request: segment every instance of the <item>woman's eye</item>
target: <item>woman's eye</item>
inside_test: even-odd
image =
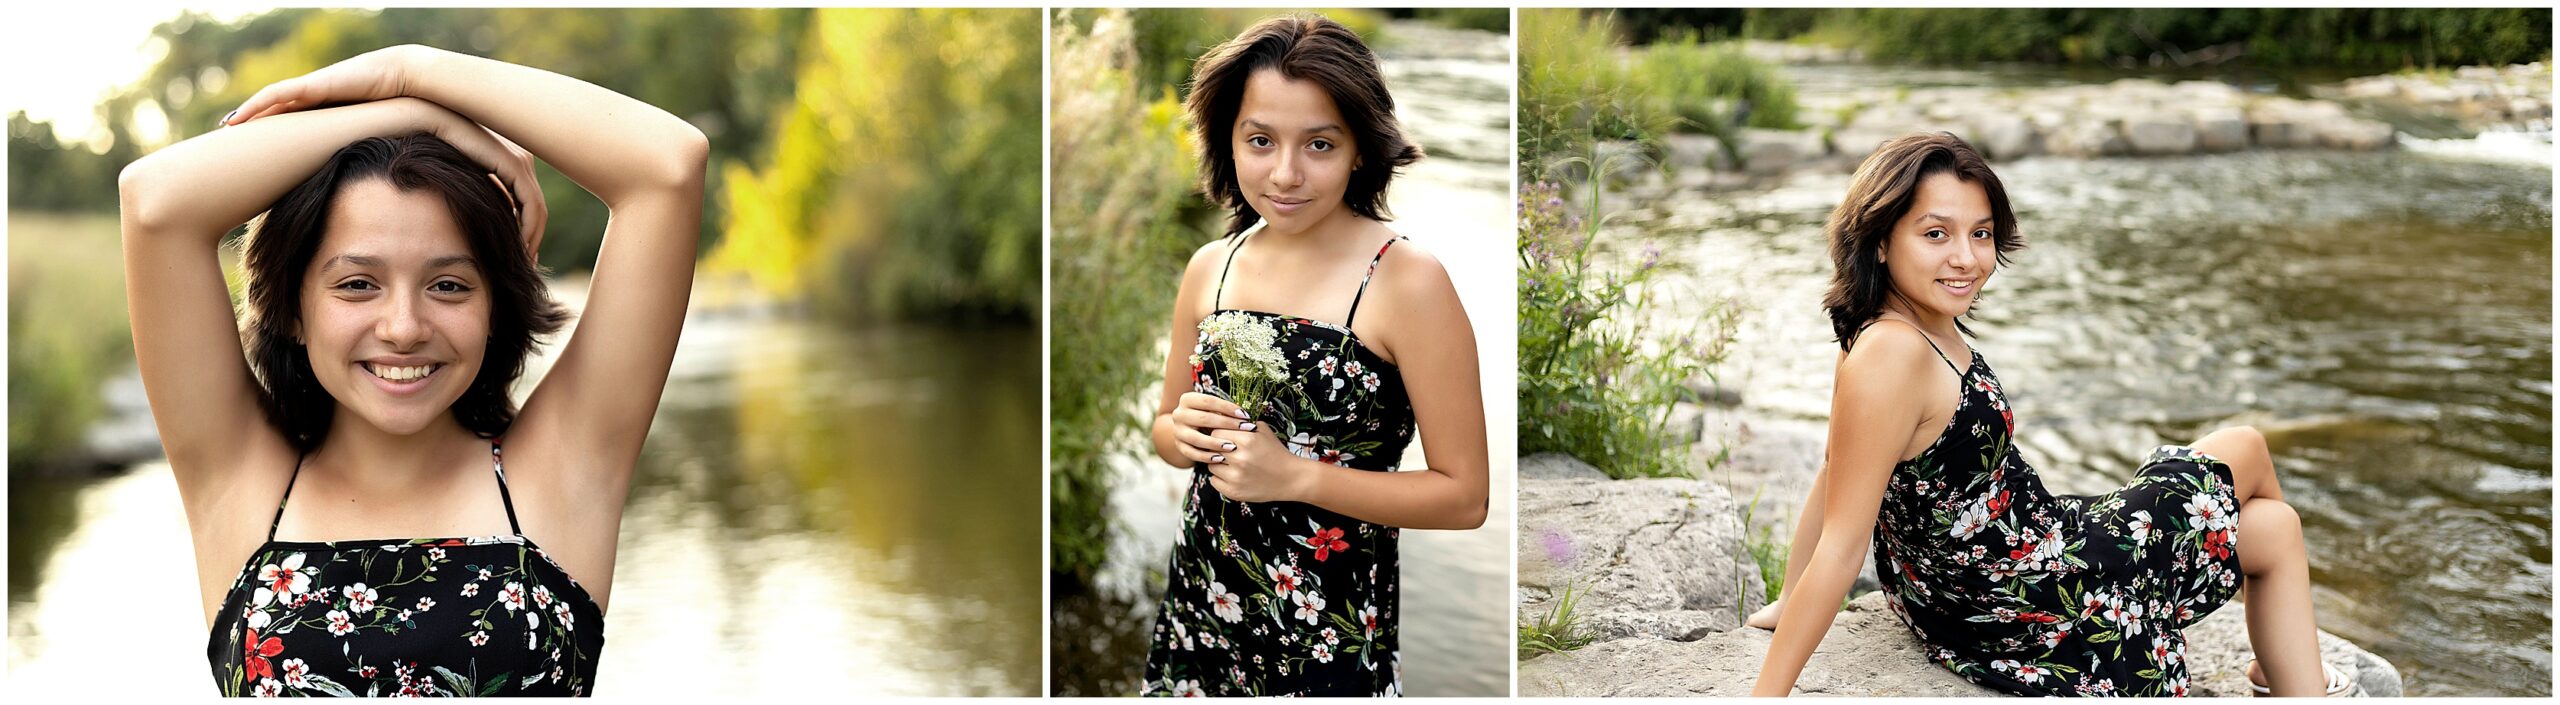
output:
[[[458,293],[470,291],[470,287],[458,281],[445,280],[437,282],[430,286],[430,290],[440,293]]]
[[[1267,148],[1271,146],[1271,141],[1267,137],[1259,135],[1248,137],[1247,142],[1250,146],[1257,148]]]
[[[1988,230],[1976,230],[1971,234],[1977,239],[1990,239],[1993,234]]]
[[[369,291],[374,289],[372,283],[366,280],[353,280],[339,284],[337,287],[342,290],[355,291]]]
[[[1926,232],[1924,236],[1931,240],[1938,240],[1947,237],[1946,231],[1938,229],[1933,229]]]
[[[1329,141],[1317,140],[1309,144],[1310,149],[1319,152],[1327,152],[1332,150],[1333,146]]]

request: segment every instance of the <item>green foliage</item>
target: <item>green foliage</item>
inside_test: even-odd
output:
[[[1752,9],[1745,23],[1746,36],[1773,38],[1817,38],[1851,44],[1866,51],[1872,61],[1959,63],[1994,61],[2127,65],[2150,64],[2155,53],[2166,60],[2210,47],[2237,47],[2245,64],[2275,67],[2327,66],[2357,68],[2448,66],[2536,61],[2550,53],[2550,8],[1832,8],[1826,9]],[[1950,38],[1986,38],[1990,41],[1954,41]]]
[[[764,290],[809,298],[833,314],[1027,321],[1039,306],[1040,233],[1039,198],[1040,53],[1037,11],[972,9],[866,10],[819,9],[809,22],[791,113],[775,126],[764,168],[723,165],[735,182],[725,191],[727,237],[709,263],[714,271],[748,273]]]
[[[77,459],[87,427],[107,411],[100,389],[105,380],[129,364],[133,356],[122,285],[120,239],[113,217],[35,215],[14,212],[9,216],[8,319],[8,357],[9,461],[13,478],[35,466]]]
[[[763,147],[763,127],[789,106],[799,43],[773,39],[801,35],[808,10],[408,8],[375,11],[284,9],[225,23],[190,13],[158,26],[153,36],[169,50],[127,93],[109,99],[105,114],[120,131],[130,111],[115,106],[154,105],[167,116],[175,141],[200,133],[259,88],[373,49],[404,43],[420,43],[562,73],[629,95],[689,120],[710,138],[712,164],[743,158]],[[540,259],[560,270],[592,267],[607,217],[604,205],[546,166],[540,175],[552,212]],[[722,212],[706,210],[704,245],[717,242]],[[722,191],[721,173],[716,169],[707,186],[712,194]],[[101,184],[112,204],[112,180]]]
[[[1523,8],[1521,16],[1518,143],[1523,182],[1546,180],[1546,172],[1559,157],[1586,152],[1585,140],[1634,140],[1651,145],[1673,130],[1716,135],[1731,144],[1740,127],[1796,128],[1795,89],[1777,70],[1746,55],[1737,45],[1701,42],[1698,32],[1679,28],[1655,43],[1631,50],[1618,40],[1615,12]],[[1646,17],[1682,11],[1636,13]]]
[[[1375,48],[1388,39],[1384,32],[1387,16],[1379,11],[1363,9],[1328,9],[1306,10],[1255,8],[1152,8],[1128,10],[1125,16],[1131,27],[1128,33],[1135,49],[1135,64],[1131,70],[1140,86],[1163,86],[1173,88],[1177,99],[1188,96],[1190,73],[1196,60],[1214,46],[1230,39],[1257,22],[1276,16],[1310,12],[1325,16],[1350,29]],[[1098,14],[1090,12],[1062,13],[1059,26],[1081,33],[1090,32]]]
[[[1687,394],[1685,383],[1723,359],[1736,321],[1735,306],[1721,302],[1703,306],[1698,317],[1708,336],[1700,345],[1695,330],[1671,343],[1642,314],[1649,306],[1644,285],[1659,269],[1659,251],[1648,246],[1642,261],[1629,271],[1615,272],[1598,260],[1595,245],[1601,233],[1601,180],[1593,179],[1580,213],[1574,213],[1559,186],[1543,183],[1525,186],[1520,193],[1519,283],[1519,452],[1564,452],[1591,463],[1613,478],[1691,475],[1680,440],[1664,430],[1673,403]],[[1593,165],[1603,173],[1609,165]]]
[[[1214,230],[1204,221],[1212,214],[1194,190],[1195,163],[1187,143],[1189,128],[1170,85],[1146,78],[1140,50],[1150,11],[1060,10],[1052,30],[1052,294],[1050,298],[1051,550],[1053,571],[1086,580],[1104,563],[1112,521],[1106,511],[1113,458],[1126,456],[1132,442],[1143,435],[1152,381],[1160,373],[1166,322],[1188,252]]]
[[[1772,67],[1746,55],[1738,44],[1701,44],[1694,34],[1683,33],[1643,47],[1631,68],[1634,82],[1650,88],[1654,111],[1678,117],[1680,129],[1718,136],[1731,145],[1742,127],[1796,129],[1795,88]]]
[[[113,137],[114,146],[107,155],[94,153],[81,144],[62,144],[53,133],[52,124],[29,120],[24,112],[14,112],[9,115],[7,131],[8,169],[7,201],[10,209],[59,212],[113,213],[117,206],[117,177],[122,165],[136,158],[130,137]]]
[[[1742,523],[1746,530],[1743,540],[1745,550],[1763,581],[1763,604],[1777,602],[1784,586],[1784,570],[1790,547],[1788,543],[1778,538],[1777,528],[1775,524],[1754,527],[1753,520],[1762,505],[1763,493],[1757,490],[1745,508]],[[1736,609],[1747,616],[1748,611],[1738,604]],[[1767,489],[1765,484],[1760,489]]]
[[[1415,18],[1452,28],[1468,29],[1507,34],[1510,28],[1510,10],[1506,7],[1445,7],[1441,8],[1419,8],[1411,11]]]
[[[1548,653],[1558,653],[1578,649],[1593,643],[1597,637],[1581,628],[1580,619],[1574,613],[1579,599],[1588,589],[1569,581],[1560,591],[1548,612],[1520,623],[1517,639],[1518,658],[1525,659]]]
[[[1657,110],[1648,88],[1632,79],[1621,58],[1624,48],[1615,37],[1611,15],[1604,13],[1585,14],[1569,8],[1520,8],[1517,137],[1522,183],[1545,180],[1550,157],[1583,153],[1591,140],[1649,140],[1667,132],[1673,119]]]

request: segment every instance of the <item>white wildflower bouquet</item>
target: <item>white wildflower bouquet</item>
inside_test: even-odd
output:
[[[1249,314],[1233,311],[1214,314],[1200,323],[1201,341],[1216,347],[1215,354],[1224,366],[1226,398],[1257,418],[1261,416],[1265,405],[1279,394],[1288,377],[1287,362],[1277,346],[1277,333],[1271,326]],[[1193,362],[1200,362],[1196,355]]]

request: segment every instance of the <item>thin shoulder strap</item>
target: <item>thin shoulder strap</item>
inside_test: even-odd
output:
[[[521,536],[522,532],[512,502],[511,495],[504,473],[500,439],[493,438],[490,443],[492,456],[493,470],[498,482],[502,502],[510,524],[511,533]]]
[[[1231,245],[1225,263],[1222,267],[1221,274],[1213,298],[1213,310],[1221,309],[1223,285],[1232,266],[1233,259],[1249,237],[1251,233],[1240,233],[1232,238],[1234,241]]]
[[[266,539],[271,542],[275,540],[276,533],[284,510],[294,486],[298,480],[299,471],[308,454],[297,456],[297,461],[293,471],[288,480],[288,485],[280,499]]]
[[[1950,369],[1956,372],[1960,377],[1964,375],[1964,371],[1953,364],[1951,359],[1944,353],[1924,331],[1920,331],[1917,326],[1904,321],[1879,317],[1860,329],[1861,333],[1868,327],[1872,327],[1876,323],[1891,319],[1910,327],[1922,334],[1923,339]]]
[[[1393,244],[1406,238],[1401,236],[1385,241],[1373,257],[1371,262],[1344,320],[1343,327],[1348,330],[1355,321],[1358,307],[1365,292],[1366,287],[1370,284],[1384,255]]]

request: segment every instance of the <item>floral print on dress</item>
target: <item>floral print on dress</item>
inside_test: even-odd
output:
[[[2237,590],[2236,501],[2228,465],[2186,446],[2162,446],[2151,453],[2130,485],[2097,496],[2052,495],[2013,445],[2014,418],[1990,366],[1978,352],[1961,378],[1961,404],[1938,439],[1919,455],[1893,468],[1873,543],[1887,605],[1923,641],[1930,659],[1980,685],[2017,694],[2183,696],[2190,691],[2182,630],[2229,600]]]
[[[226,598],[208,646],[216,683],[225,696],[413,696],[586,695],[602,645],[601,612],[581,588],[539,548],[519,535],[375,542],[267,542],[251,560]]]
[[[1209,484],[1206,468],[1196,465],[1145,671],[1143,694],[1153,696],[1400,695],[1396,618],[1398,606],[1397,530],[1297,502],[1242,503],[1228,500]],[[1347,468],[1391,472],[1414,436],[1414,414],[1396,369],[1363,346],[1347,328],[1301,318],[1245,311],[1273,326],[1293,377],[1257,419],[1295,455]],[[1193,351],[1195,391],[1221,396],[1222,368],[1214,341],[1202,340]]]

